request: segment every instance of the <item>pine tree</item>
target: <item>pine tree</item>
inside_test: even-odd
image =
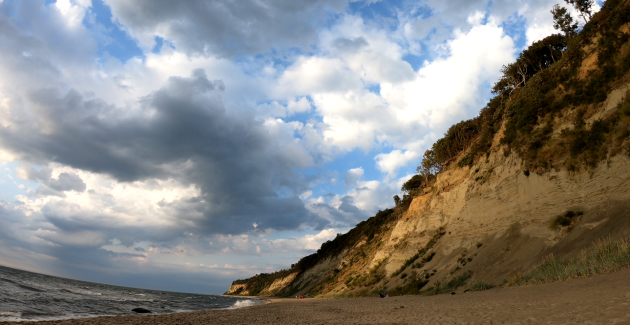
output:
[[[588,16],[589,21],[592,15],[592,7],[595,1],[591,0],[565,0],[566,3],[571,5],[579,12],[580,16],[584,19],[585,23],[588,22],[587,18],[585,17]]]
[[[578,26],[577,22],[574,23],[572,18],[567,9],[556,4],[551,11],[553,16],[554,24],[554,28],[563,32],[568,39],[572,38],[572,36],[576,34]]]

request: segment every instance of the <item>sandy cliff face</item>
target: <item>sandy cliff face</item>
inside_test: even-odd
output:
[[[494,151],[486,161],[472,167],[443,173],[439,177],[436,193],[415,198],[404,218],[398,222],[386,245],[375,254],[375,259],[388,258],[386,269],[388,276],[397,271],[406,260],[428,241],[430,236],[437,228],[444,227],[447,233],[432,249],[437,253],[433,262],[417,272],[436,269],[436,280],[468,270],[473,271],[473,277],[491,282],[496,282],[516,272],[524,272],[541,262],[550,253],[560,257],[575,254],[599,238],[607,236],[616,237],[624,235],[630,226],[629,212],[630,192],[630,159],[624,156],[617,156],[588,173],[573,174],[564,170],[540,175],[531,173],[527,177],[521,167],[521,160],[514,156],[505,157]],[[571,229],[551,229],[550,224],[553,218],[567,211],[579,211],[584,213]],[[388,282],[388,287],[403,284],[404,280],[394,278]],[[463,255],[473,259],[463,267],[458,261]]]

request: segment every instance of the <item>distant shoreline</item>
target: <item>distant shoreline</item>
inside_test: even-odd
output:
[[[259,305],[235,309],[212,310],[158,315],[112,316],[54,321],[39,321],[38,325],[56,324],[60,325],[89,324],[99,325],[116,324],[309,324],[383,324],[387,323],[404,324],[448,324],[465,322],[472,323],[503,322],[561,323],[630,323],[630,311],[627,306],[630,302],[630,268],[618,272],[560,282],[521,287],[515,287],[475,292],[458,293],[454,295],[422,296],[398,296],[382,299],[374,297],[329,299],[325,298],[302,299],[269,298],[259,297],[264,303]],[[1,325],[14,325],[22,322],[0,322]]]

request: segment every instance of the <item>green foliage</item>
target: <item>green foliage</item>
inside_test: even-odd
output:
[[[232,285],[233,284],[246,284],[246,288],[249,295],[255,296],[260,294],[263,290],[271,285],[275,280],[286,277],[296,271],[289,269],[284,269],[277,272],[271,273],[261,273],[254,276],[248,279],[239,280],[233,281]],[[232,294],[237,295],[244,291],[243,287]]]
[[[591,0],[565,0],[566,4],[570,4],[578,11],[579,15],[585,20],[583,21],[587,22],[587,16],[589,20],[592,16],[592,7],[595,1]]]
[[[475,283],[470,287],[470,291],[481,291],[490,289],[494,287],[493,285],[486,283],[482,281],[479,281]]]
[[[402,185],[401,190],[401,191],[405,193],[409,193],[413,190],[417,188],[419,188],[423,186],[427,177],[427,176],[419,174],[415,175]]]
[[[351,282],[351,286],[371,286],[379,282],[385,278],[385,271],[382,266],[383,266],[386,259],[383,259],[376,265],[370,269],[368,273],[356,278],[355,280]]]
[[[425,152],[421,165],[417,168],[417,172],[423,175],[437,175],[443,166],[460,153],[469,147],[472,142],[477,138],[482,130],[482,119],[478,117],[474,119],[463,121],[451,126],[443,138],[434,143],[431,149]]]
[[[399,206],[401,204],[401,200],[399,196],[398,195],[394,195],[393,198],[395,205],[395,206]]]
[[[563,32],[565,36],[569,38],[576,34],[578,26],[577,22],[573,23],[573,19],[567,10],[567,9],[556,4],[551,11],[553,18],[554,24],[554,28]]]
[[[522,285],[534,283],[542,283],[566,280],[571,278],[584,277],[597,274],[612,272],[630,266],[630,243],[627,238],[616,242],[608,241],[600,241],[594,244],[592,248],[584,252],[581,257],[565,260],[560,260],[550,256],[537,268],[529,274],[519,278],[514,279],[511,284],[518,285]]]
[[[550,168],[549,162],[554,163],[565,157],[564,164],[569,171],[578,171],[582,165],[593,167],[606,158],[621,151],[620,145],[623,141],[620,136],[628,123],[624,120],[620,123],[614,118],[596,121],[588,128],[584,122],[585,105],[603,102],[617,80],[630,69],[630,52],[620,56],[621,47],[627,43],[630,36],[619,31],[620,25],[630,21],[630,6],[617,7],[622,3],[618,1],[607,1],[600,12],[593,16],[580,33],[570,38],[561,60],[557,65],[538,71],[522,85],[517,96],[511,99],[505,114],[507,118],[505,132],[501,142],[517,152],[525,161],[527,167],[540,170]],[[553,142],[551,136],[554,125],[554,117],[571,105],[583,109],[577,114],[575,130],[565,130],[562,134],[562,141]],[[589,42],[596,32],[598,33],[597,44],[598,68],[590,71],[586,78],[578,78],[577,72],[584,58],[582,47]],[[557,18],[567,13],[557,5],[552,12]],[[527,49],[519,58],[526,57]],[[557,90],[560,82],[564,89]],[[571,3],[577,6],[578,2]]]
[[[400,274],[408,267],[413,264],[416,260],[422,256],[435,245],[440,238],[445,234],[444,228],[439,228],[438,230],[424,247],[418,250],[418,252],[406,260],[403,264],[397,271],[392,274],[392,278]],[[422,265],[427,262],[431,260],[436,253],[432,252],[422,260]]]
[[[407,284],[403,286],[395,288],[394,289],[389,291],[389,294],[393,296],[395,295],[406,294],[419,294],[421,289],[426,285],[429,281],[428,281],[424,279],[416,279],[411,281]]]
[[[412,268],[416,269],[417,267],[418,269],[424,267],[424,265],[428,262],[432,260],[436,253],[435,252],[431,252],[426,256],[419,262],[412,265]]]
[[[387,209],[379,212],[374,216],[358,224],[352,229],[345,234],[337,236],[334,240],[323,243],[316,253],[307,256],[291,266],[291,269],[302,272],[314,266],[324,259],[338,255],[343,250],[354,245],[360,240],[366,237],[368,241],[374,240],[376,233],[381,231],[384,224],[394,221],[397,216],[394,213],[394,209]]]
[[[462,286],[464,286],[467,282],[469,278],[470,280],[471,275],[470,273],[466,273],[455,277],[448,282],[444,284],[440,282],[436,282],[432,287],[424,291],[420,292],[420,294],[425,295],[433,295],[447,293],[451,292]]]
[[[502,67],[501,71],[503,75],[496,84],[492,88],[493,93],[510,96],[517,89],[523,86],[535,75],[541,71],[549,67],[561,58],[567,45],[565,36],[558,34],[554,34],[539,41],[535,42],[525,50],[521,52],[519,56],[515,62]]]

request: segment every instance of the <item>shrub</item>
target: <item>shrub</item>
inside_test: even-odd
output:
[[[451,292],[452,291],[466,284],[466,283],[471,276],[470,272],[465,274],[455,277],[445,284],[440,282],[436,282],[433,287],[419,293],[425,295],[433,295]]]
[[[416,279],[403,286],[395,288],[389,292],[390,295],[409,294],[416,294],[420,293],[420,291],[428,282],[427,280],[423,279]]]
[[[494,287],[493,285],[486,283],[482,281],[478,281],[470,287],[470,291],[481,291],[490,289]]]
[[[426,178],[424,175],[418,175],[415,175],[402,185],[401,190],[402,192],[407,193],[408,193],[417,188],[418,188],[422,187],[425,182]]]
[[[392,274],[392,277],[398,276],[400,274],[408,267],[413,264],[416,260],[425,254],[428,250],[434,246],[437,242],[445,233],[444,228],[439,228],[437,232],[436,232],[425,246],[424,248],[418,250],[418,252],[406,260],[403,264],[397,271]],[[416,264],[413,268],[421,268],[424,264],[432,259],[435,254],[433,251],[428,256],[424,258],[420,264]]]
[[[580,212],[578,212],[568,211],[563,214],[558,216],[552,221],[551,226],[552,229],[556,229],[560,227],[567,227],[571,225],[573,221],[573,217],[580,216],[584,213]]]

